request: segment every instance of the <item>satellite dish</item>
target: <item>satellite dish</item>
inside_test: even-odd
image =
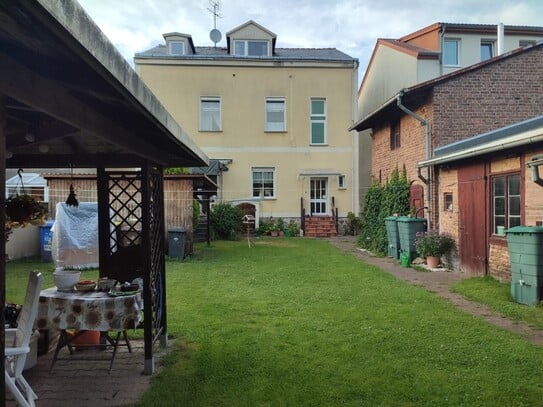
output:
[[[217,43],[221,40],[222,36],[221,32],[217,29],[215,28],[211,30],[209,36],[210,34],[210,38],[215,44]]]

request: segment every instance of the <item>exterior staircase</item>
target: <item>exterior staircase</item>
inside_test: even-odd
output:
[[[304,236],[311,237],[333,237],[337,236],[337,234],[334,219],[332,216],[305,216],[305,225]]]
[[[207,242],[207,215],[203,214],[201,214],[199,218],[199,222],[193,233],[194,238],[194,242]]]

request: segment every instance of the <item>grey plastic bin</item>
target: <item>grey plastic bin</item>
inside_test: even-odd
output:
[[[174,258],[183,259],[185,256],[186,229],[183,227],[173,227],[168,230],[168,254],[170,258]]]

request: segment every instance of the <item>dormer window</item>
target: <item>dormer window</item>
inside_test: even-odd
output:
[[[234,55],[239,56],[269,56],[269,41],[263,40],[234,40]]]
[[[185,54],[184,49],[185,49],[185,45],[183,41],[169,41],[168,44],[168,50],[170,55],[183,55]]]

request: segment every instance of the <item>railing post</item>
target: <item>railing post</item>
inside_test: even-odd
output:
[[[305,234],[305,210],[303,202],[303,197],[300,198],[301,210],[300,227],[304,234]]]

